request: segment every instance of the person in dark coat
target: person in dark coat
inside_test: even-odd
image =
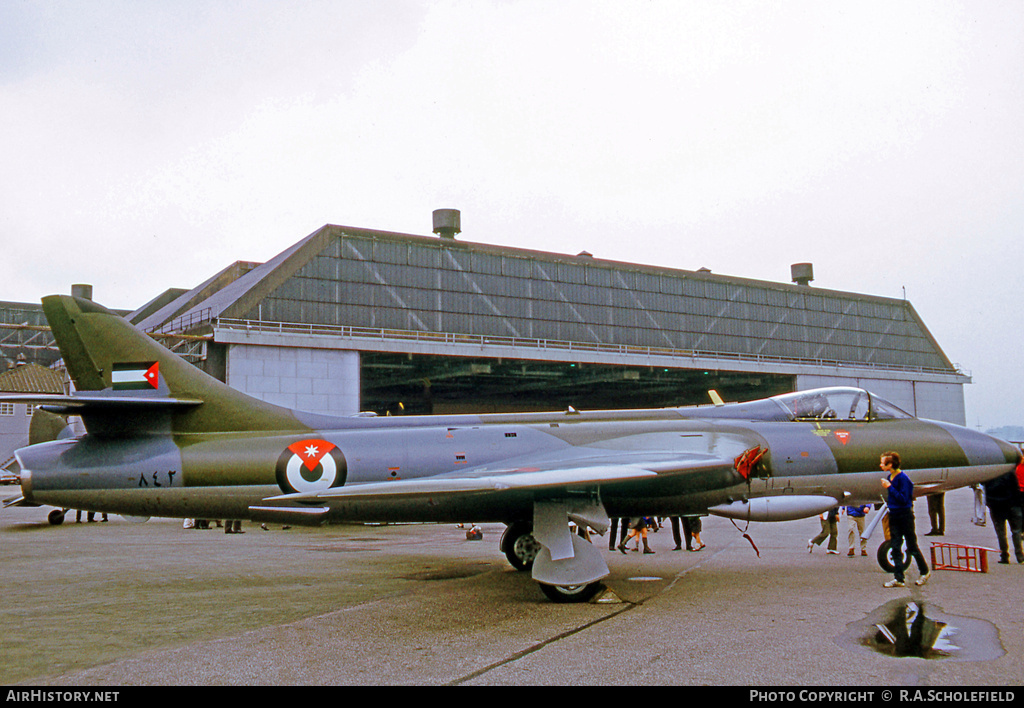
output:
[[[1018,563],[1024,563],[1024,548],[1022,548],[1022,496],[1016,473],[1012,471],[997,478],[984,483],[987,505],[991,514],[995,531],[999,545],[1000,555],[999,564],[1009,564],[1009,551],[1007,533],[1007,525],[1010,529],[1010,536]]]

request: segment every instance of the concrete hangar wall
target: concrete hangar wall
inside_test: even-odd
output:
[[[585,252],[574,256],[485,245],[456,240],[458,212],[454,228],[441,226],[437,238],[327,225],[264,264],[236,263],[191,291],[171,291],[134,314],[132,320],[148,332],[192,335],[178,342],[199,365],[234,387],[265,400],[290,407],[344,414],[367,410],[395,414],[673,406],[709,402],[707,389],[716,388],[726,400],[743,400],[821,385],[846,384],[865,387],[919,416],[964,424],[963,385],[970,380],[948,360],[909,302],[788,284],[601,260]],[[441,209],[442,224],[452,212]]]

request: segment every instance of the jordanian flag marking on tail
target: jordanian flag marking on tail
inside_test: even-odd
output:
[[[150,388],[157,389],[159,385],[159,362],[153,363],[132,363],[114,364],[112,372],[112,384],[114,390],[146,390]]]

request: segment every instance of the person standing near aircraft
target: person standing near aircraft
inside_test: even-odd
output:
[[[1009,548],[1006,527],[1009,526],[1011,539],[1018,563],[1024,563],[1024,549],[1022,545],[1022,509],[1021,504],[1022,496],[1017,475],[1024,463],[1018,463],[1016,471],[1008,473],[984,483],[986,503],[992,516],[993,525],[998,541],[1000,553],[999,564],[1009,564]]]
[[[931,525],[931,530],[924,535],[931,536],[944,536],[945,522],[944,493],[930,494],[926,497],[928,505],[929,517]]]
[[[838,554],[837,546],[838,542],[838,507],[827,511],[819,515],[821,530],[819,534],[813,538],[808,540],[807,547],[809,553],[812,552],[815,545],[819,545],[824,541],[826,537],[829,539],[827,554],[836,555]]]
[[[684,534],[691,538],[694,543],[693,547],[687,549],[696,552],[698,552],[706,547],[701,538],[702,526],[701,516],[683,516],[682,521],[684,530]]]
[[[900,469],[901,461],[898,453],[891,451],[882,454],[879,467],[889,475],[881,480],[882,486],[888,491],[887,498],[888,514],[894,570],[894,579],[885,583],[885,588],[905,587],[904,562],[902,547],[905,541],[907,553],[916,561],[921,574],[916,583],[920,587],[930,579],[930,570],[917,542],[913,509],[914,493],[914,485],[910,478]]]
[[[656,553],[648,546],[648,521],[647,517],[638,517],[630,520],[629,524],[630,528],[629,535],[618,546],[619,551],[625,554],[627,545],[632,538],[637,537],[639,542],[642,539],[643,546],[645,554],[651,554]]]
[[[866,516],[871,509],[871,505],[862,505],[860,506],[845,506],[845,512],[847,520],[848,534],[848,548],[847,557],[854,557],[856,553],[857,539],[860,539],[861,556],[868,556],[866,548],[867,542],[862,536],[864,531]]]

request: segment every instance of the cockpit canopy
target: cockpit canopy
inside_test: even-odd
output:
[[[862,421],[901,419],[914,418],[893,404],[863,389],[848,387],[832,387],[797,392],[776,396],[771,399],[783,407],[794,420],[829,420]]]

